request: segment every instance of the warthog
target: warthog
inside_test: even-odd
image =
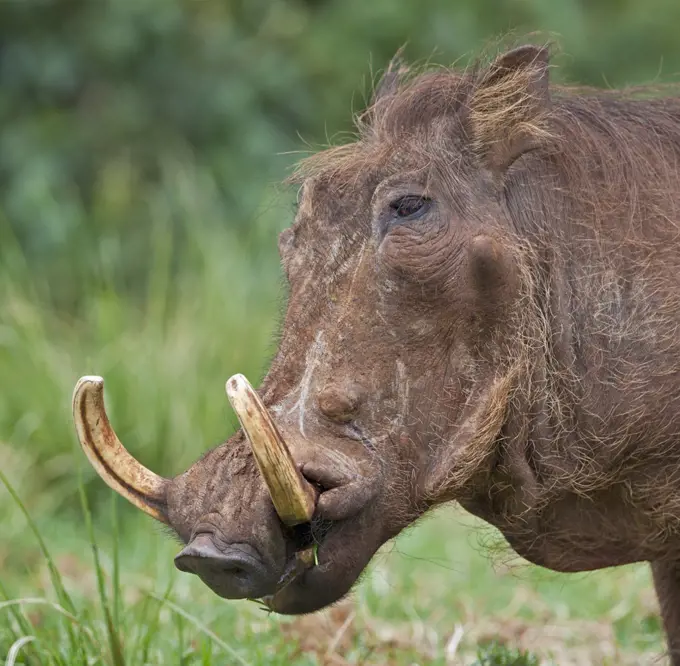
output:
[[[680,100],[662,95],[573,90],[549,86],[549,55],[545,48],[523,46],[463,72],[439,70],[411,75],[396,63],[387,71],[368,110],[358,119],[358,139],[304,160],[296,174],[301,185],[296,222],[279,236],[279,248],[290,291],[279,349],[258,395],[241,375],[228,380],[227,391],[244,429],[173,479],[159,478],[124,450],[105,417],[101,379],[83,378],[74,394],[74,413],[82,445],[103,479],[138,507],[172,527],[186,545],[176,559],[178,569],[197,574],[215,593],[228,598],[261,597],[274,612],[293,614],[318,610],[346,595],[379,546],[434,506],[453,501],[499,529],[519,556],[555,571],[576,572],[649,560],[675,665],[680,665],[680,179]]]

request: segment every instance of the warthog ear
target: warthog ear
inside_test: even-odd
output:
[[[549,82],[549,51],[546,47],[522,46],[500,56],[481,74],[469,100],[469,122],[475,148],[492,172],[501,173],[523,154],[540,146],[550,135],[547,125],[547,118],[550,105]]]

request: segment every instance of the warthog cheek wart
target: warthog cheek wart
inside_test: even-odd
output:
[[[338,384],[334,383],[326,386],[318,395],[317,400],[319,409],[324,415],[333,420],[340,422],[347,422],[352,419],[359,405],[361,395],[361,391],[356,385],[350,384]]]

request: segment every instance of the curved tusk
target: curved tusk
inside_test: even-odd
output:
[[[114,490],[144,512],[162,522],[168,523],[165,497],[168,480],[155,474],[142,465],[128,453],[119,440],[111,426],[105,410],[103,392],[104,380],[97,376],[85,376],[80,379],[76,385],[73,396],[73,416],[80,443],[90,462],[101,478]]]
[[[277,513],[284,524],[291,526],[310,521],[315,509],[317,493],[311,484],[304,479],[295,464],[290,452],[276,426],[258,395],[244,376],[237,373],[226,382],[226,392],[232,406],[250,443],[256,462],[266,484]]]

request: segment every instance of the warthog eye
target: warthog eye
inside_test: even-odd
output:
[[[414,195],[407,195],[394,200],[389,206],[393,210],[396,217],[403,220],[410,219],[416,219],[425,214],[429,209],[431,202],[430,198]]]

